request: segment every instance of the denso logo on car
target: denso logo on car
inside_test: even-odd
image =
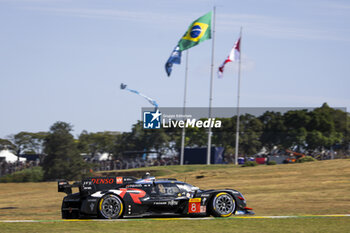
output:
[[[93,178],[92,181],[94,184],[112,184],[114,183],[114,179],[112,178]]]

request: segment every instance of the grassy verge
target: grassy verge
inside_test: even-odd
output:
[[[255,233],[272,232],[294,233],[301,232],[349,232],[350,228],[350,223],[349,218],[316,218],[294,219],[230,219],[202,220],[198,220],[192,221],[184,220],[144,221],[112,222],[63,222],[31,223],[0,223],[1,232],[45,232],[50,231],[50,233],[61,232],[116,232],[120,233],[127,232],[141,232],[145,233],[162,232],[245,232]]]
[[[248,206],[253,208],[257,215],[293,215],[316,214],[335,214],[350,213],[350,160],[335,160],[306,163],[268,166],[264,165],[253,167],[241,167],[229,165],[213,165],[209,166],[199,165],[156,167],[131,170],[143,172],[150,170],[164,177],[171,177],[186,181],[203,189],[234,188],[243,193],[247,200]],[[57,193],[57,182],[43,182],[39,183],[0,183],[0,219],[60,219],[60,206],[65,193]]]

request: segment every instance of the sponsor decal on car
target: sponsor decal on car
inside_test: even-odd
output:
[[[131,184],[133,185],[128,185],[125,187],[130,188],[139,188],[144,186],[141,184]]]
[[[188,201],[191,202],[201,202],[201,198],[192,198]]]
[[[140,198],[143,198],[146,194],[145,190],[130,188],[125,189],[123,188],[119,190],[116,191],[120,192],[118,194],[121,198],[125,198],[124,197],[127,192],[131,197],[134,203],[139,204],[141,204]]]
[[[167,202],[153,202],[153,205],[167,205]]]
[[[93,185],[94,184],[112,184],[114,183],[114,179],[112,178],[92,178]]]
[[[92,181],[84,181],[83,184],[83,186],[89,186],[93,184]]]
[[[119,184],[123,184],[123,177],[116,177],[116,183]]]
[[[93,211],[94,205],[95,207],[94,203],[91,203],[90,206],[91,211]]]
[[[201,199],[202,198],[192,198],[189,200],[188,213],[200,213]]]
[[[172,206],[177,205],[178,205],[178,201],[177,201],[172,200],[168,202],[168,205]]]

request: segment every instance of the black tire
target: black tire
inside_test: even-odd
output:
[[[235,213],[236,209],[236,204],[235,200],[233,196],[226,192],[222,192],[215,194],[210,203],[211,205],[211,211],[213,216],[216,217],[228,217]]]
[[[98,211],[99,209],[99,216],[100,218],[109,219],[116,219],[122,217],[124,206],[122,200],[117,196],[113,194],[107,194],[100,199],[99,206]]]

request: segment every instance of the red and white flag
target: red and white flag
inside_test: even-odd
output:
[[[223,63],[218,69],[218,77],[221,78],[223,77],[224,67],[226,63],[240,60],[240,42],[241,38],[239,38],[236,42],[229,55]]]

